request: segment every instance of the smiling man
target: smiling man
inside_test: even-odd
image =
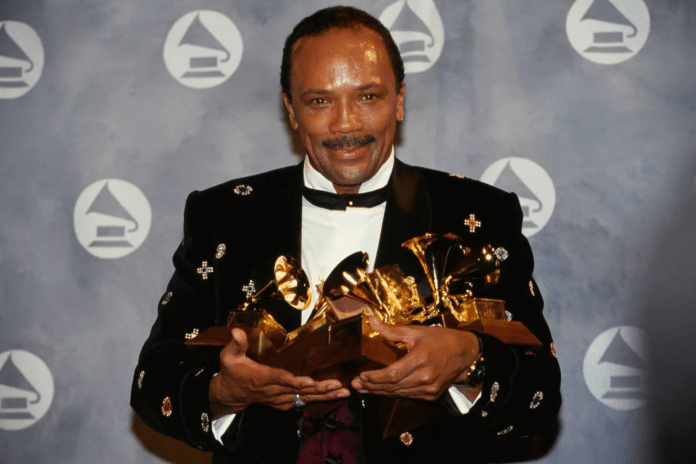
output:
[[[292,128],[297,131],[313,168],[332,182],[337,193],[357,193],[361,184],[372,178],[390,156],[397,122],[403,120],[405,87],[403,80],[397,82],[384,43],[375,31],[363,27],[331,28],[319,35],[301,37],[292,45],[289,89],[284,90],[283,97]]]
[[[529,244],[521,233],[522,214],[516,196],[478,182],[404,164],[394,157],[394,135],[404,116],[405,87],[403,62],[388,30],[372,16],[351,7],[335,7],[319,11],[298,24],[286,41],[281,69],[282,95],[289,119],[307,154],[303,164],[229,182],[189,196],[185,212],[184,239],[174,257],[175,271],[160,305],[157,321],[141,353],[132,388],[132,406],[149,426],[197,447],[215,451],[214,463],[418,463],[450,459],[454,454],[471,463],[486,462],[501,448],[510,448],[525,437],[542,433],[553,421],[560,405],[560,375],[550,334],[542,314],[543,302],[532,276],[533,260]],[[256,363],[247,356],[248,341],[242,330],[232,330],[233,339],[221,352],[219,369],[212,370],[183,345],[186,339],[211,325],[225,325],[229,310],[243,303],[250,280],[259,284],[271,281],[274,258],[284,253],[298,259],[314,285],[322,281],[339,261],[356,251],[366,251],[376,268],[394,263],[421,282],[425,278],[419,264],[400,243],[427,232],[459,234],[471,248],[493,243],[501,251],[501,280],[490,297],[504,299],[509,316],[524,323],[543,343],[539,348],[509,346],[485,334],[428,326],[386,326],[373,317],[371,324],[387,338],[404,344],[409,352],[386,368],[363,372],[346,385],[335,379],[320,381]],[[431,403],[444,412],[440,420],[383,440],[378,429],[380,403],[389,398],[413,399]],[[267,309],[289,331],[308,321],[309,310],[301,314],[282,302]],[[312,415],[304,408],[309,403],[334,401],[324,414]]]

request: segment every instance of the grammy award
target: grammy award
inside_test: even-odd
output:
[[[231,340],[231,327],[238,327],[246,332],[249,342],[248,356],[260,363],[285,369],[296,375],[308,375],[318,380],[338,379],[347,387],[360,372],[390,365],[408,352],[403,344],[387,340],[370,326],[369,316],[374,315],[386,324],[438,326],[487,334],[509,344],[537,346],[542,344],[521,322],[505,320],[505,301],[482,296],[497,286],[500,276],[501,257],[491,245],[469,248],[457,235],[428,233],[408,240],[401,245],[412,252],[422,266],[429,291],[417,285],[415,278],[406,275],[397,263],[369,271],[368,255],[363,252],[354,253],[339,263],[322,284],[317,286],[318,296],[313,315],[304,325],[288,333],[263,307],[272,301],[281,299],[297,310],[307,309],[312,299],[312,291],[306,274],[293,258],[281,255],[274,264],[274,277],[267,285],[230,313],[226,327],[212,327],[185,343],[201,352],[217,352]],[[380,425],[385,439],[444,415],[438,404],[408,399],[383,399],[380,404]],[[313,411],[321,412],[331,405],[315,403],[307,406]]]
[[[307,309],[311,301],[312,293],[306,274],[293,257],[280,255],[274,265],[274,278],[263,288],[249,297],[246,301],[230,312],[226,327],[216,326],[208,328],[192,339],[185,341],[186,345],[197,350],[210,364],[217,365],[220,350],[232,340],[231,328],[237,327],[243,330],[246,334],[249,345],[246,355],[258,362],[269,364],[276,351],[284,344],[287,334],[283,326],[262,307],[272,301],[281,299],[297,310]]]

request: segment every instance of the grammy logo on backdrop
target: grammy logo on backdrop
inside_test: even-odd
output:
[[[19,97],[28,92],[38,81],[42,72],[44,61],[44,51],[39,37],[31,27],[22,23],[11,21],[0,21],[0,99],[11,99]]]
[[[89,208],[87,214],[96,213],[115,219],[130,221],[133,226],[127,230],[129,233],[136,232],[138,228],[138,223],[128,211],[114,196],[109,189],[109,184],[107,181],[101,189]],[[96,232],[97,239],[90,243],[88,247],[132,247],[133,245],[127,240],[125,240],[126,232],[126,226],[120,225],[97,225]]]
[[[631,58],[642,49],[648,38],[650,27],[650,15],[644,0],[575,0],[568,13],[566,20],[566,30],[569,41],[575,50],[586,59],[601,64],[618,64]]]
[[[645,363],[627,343],[621,335],[621,329],[615,334],[598,363],[611,363],[633,369],[640,370],[644,369]],[[646,394],[643,388],[642,375],[628,374],[622,374],[618,373],[609,376],[609,388],[606,393],[601,397],[604,399],[646,399]]]
[[[583,361],[583,375],[587,386],[594,397],[606,406],[618,410],[633,410],[641,407],[648,403],[645,343],[645,334],[641,329],[630,326],[619,326],[604,331],[594,339],[588,348]]]
[[[0,66],[0,87],[14,88],[15,87],[28,87],[29,85],[23,78],[24,74],[29,72],[34,68],[34,64],[32,60],[12,38],[7,32],[5,23],[0,26],[0,57],[4,59],[16,63],[16,65],[10,65]]]
[[[32,353],[22,350],[10,350],[0,354],[0,429],[9,430],[20,430],[31,426],[44,416],[50,408],[54,394],[54,384],[52,375],[47,365],[38,357]]]
[[[399,48],[401,56],[404,62],[405,72],[410,73],[422,72],[430,68],[440,57],[444,44],[444,26],[436,6],[432,0],[400,0],[385,8],[379,19],[390,31],[395,42]]]
[[[19,370],[13,361],[11,354],[0,370],[0,385],[6,394],[0,397],[0,419],[36,419],[29,411],[28,405],[37,403],[41,400],[41,395]]]
[[[521,179],[512,169],[508,160],[495,183],[496,187],[500,188],[507,191],[516,193],[519,198],[524,217],[523,227],[530,228],[537,228],[540,226],[531,218],[531,213],[538,213],[543,207],[542,203],[539,199],[527,186]]]
[[[548,173],[537,163],[529,159],[518,157],[508,157],[497,161],[490,165],[483,173],[480,179],[481,181],[518,195],[521,207],[524,215],[522,229],[524,236],[529,237],[540,231],[548,222],[554,210],[556,198],[554,184]]]
[[[218,62],[224,63],[228,61],[231,57],[230,53],[211,33],[203,24],[200,20],[200,14],[197,14],[194,20],[179,43],[179,47],[186,45],[200,47],[202,55],[189,57],[189,69],[180,77],[185,78],[201,78],[224,77],[225,75],[218,69]],[[222,59],[215,51],[223,53]]]
[[[198,10],[189,13],[177,20],[170,30],[165,41],[163,55],[166,67],[172,76],[180,83],[190,88],[201,89],[209,88],[222,84],[235,72],[240,63],[243,51],[243,42],[239,30],[233,22],[223,14],[214,11]]]
[[[430,33],[426,25],[413,11],[406,3],[390,30],[393,34],[400,35],[404,38],[399,41],[399,49],[404,62],[421,61],[429,63],[432,62],[425,51],[433,47],[435,40]]]
[[[584,52],[603,53],[630,53],[633,51],[624,45],[624,35],[628,38],[632,38],[636,36],[638,31],[635,25],[608,0],[600,0],[594,2],[583,16],[581,21],[594,20],[604,22],[616,26],[616,30],[610,31],[598,31],[593,33],[593,45],[587,48]],[[624,30],[627,26],[630,29],[627,34]]]
[[[148,200],[139,188],[128,182],[118,179],[103,179],[92,184],[81,193],[75,205],[74,218],[75,231],[79,242],[89,253],[97,257],[110,259],[124,256],[132,252],[140,246],[148,235],[152,219],[152,213]]]

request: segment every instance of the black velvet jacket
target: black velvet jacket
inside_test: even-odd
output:
[[[225,325],[229,311],[246,299],[242,288],[252,280],[259,286],[271,281],[274,261],[281,253],[300,258],[302,166],[298,165],[228,182],[188,196],[184,218],[184,239],[174,255],[175,272],[159,305],[158,316],[141,353],[133,380],[131,405],[147,425],[198,448],[215,451],[214,463],[295,463],[300,443],[297,433],[298,411],[280,412],[257,404],[238,414],[224,437],[224,446],[214,439],[209,418],[208,386],[213,373],[198,356],[183,345],[188,335],[214,325]],[[503,299],[514,320],[522,321],[544,344],[532,349],[506,345],[489,336],[482,336],[487,369],[481,397],[467,415],[453,413],[444,420],[412,430],[413,442],[409,448],[395,438],[382,440],[377,427],[377,397],[367,397],[360,411],[363,447],[369,463],[420,463],[460,456],[464,462],[487,462],[502,450],[545,431],[554,422],[560,403],[560,373],[549,330],[542,314],[543,300],[532,277],[533,257],[528,242],[521,232],[522,213],[516,196],[477,181],[404,164],[397,159],[391,181],[375,267],[397,262],[406,273],[422,280],[424,272],[411,253],[400,246],[403,241],[426,232],[455,233],[464,239],[466,246],[491,245],[504,248],[510,256],[501,263],[501,278],[490,297]],[[300,313],[283,303],[269,309],[272,314],[289,331],[300,325]],[[464,222],[472,213],[480,224],[472,233]],[[207,262],[207,279],[199,271]]]

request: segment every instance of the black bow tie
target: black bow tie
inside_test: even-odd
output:
[[[345,211],[348,206],[355,207],[363,207],[370,208],[380,204],[387,200],[388,192],[388,186],[370,192],[355,194],[339,194],[316,190],[306,187],[303,188],[303,196],[313,205],[332,210],[341,210]]]

